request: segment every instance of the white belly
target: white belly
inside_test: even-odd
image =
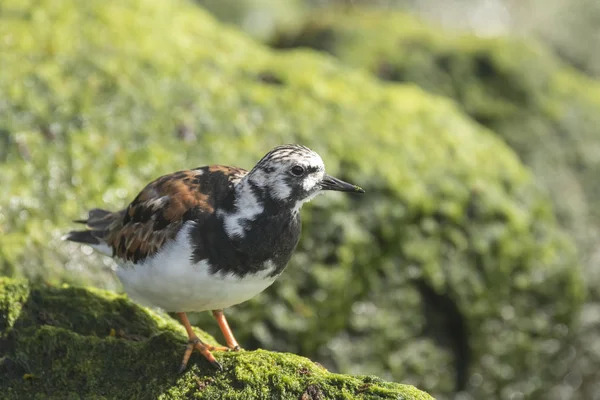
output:
[[[153,257],[146,259],[143,263],[133,266],[129,263],[121,263],[117,270],[117,274],[121,281],[127,294],[134,300],[146,305],[159,307],[167,311],[179,312],[202,311],[226,308],[247,301],[270,286],[276,278],[267,276],[272,272],[270,268],[255,274],[248,274],[242,279],[230,274],[226,275],[220,273],[209,275],[210,264],[205,260],[198,263],[191,263],[192,249],[188,239],[188,233],[192,223],[189,223],[181,229],[175,240],[165,245],[164,249]]]

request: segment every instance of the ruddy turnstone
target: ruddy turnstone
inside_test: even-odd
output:
[[[299,240],[301,230],[300,207],[324,190],[364,193],[363,189],[327,175],[321,157],[315,152],[301,145],[281,145],[269,151],[250,172],[240,168],[220,165],[206,166],[165,175],[148,184],[125,209],[113,212],[100,209],[89,210],[87,219],[75,221],[86,224],[87,230],[69,232],[65,238],[71,241],[84,243],[114,258],[118,265],[116,273],[128,295],[140,303],[177,313],[187,332],[189,339],[181,366],[183,372],[194,348],[198,349],[214,367],[222,368],[210,352],[216,350],[240,350],[239,346],[228,325],[222,309],[247,301],[270,286],[284,270]],[[200,341],[193,331],[186,313],[211,310],[224,336],[227,347],[215,347]]]

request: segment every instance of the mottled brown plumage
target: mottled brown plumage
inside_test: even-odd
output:
[[[87,220],[77,221],[86,224],[89,230],[85,232],[98,242],[87,240],[91,244],[106,243],[112,250],[113,256],[125,261],[137,262],[153,255],[169,240],[174,238],[184,222],[201,214],[214,214],[215,203],[221,200],[226,193],[222,190],[233,184],[247,174],[246,170],[234,167],[215,165],[165,175],[148,184],[129,205],[126,209],[114,212],[97,209],[90,211]],[[214,185],[215,181],[228,181],[221,185]]]

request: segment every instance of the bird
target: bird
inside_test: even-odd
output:
[[[302,206],[323,191],[364,193],[364,189],[326,174],[322,157],[304,145],[288,144],[274,147],[249,171],[238,167],[219,165],[212,165],[166,174],[149,183],[126,208],[114,212],[98,208],[88,211],[86,219],[73,221],[85,225],[85,229],[71,231],[64,236],[65,240],[86,244],[115,260],[116,274],[128,296],[139,304],[159,308],[176,314],[185,328],[188,340],[179,370],[183,373],[195,348],[215,367],[222,370],[222,365],[214,358],[213,351],[237,351],[241,349],[230,328],[223,310],[251,299],[271,285],[285,269],[299,241],[301,230],[300,210]],[[225,339],[226,346],[215,346],[202,342],[193,331],[186,312],[211,311]]]

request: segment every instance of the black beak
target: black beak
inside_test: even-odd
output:
[[[332,190],[336,191],[349,192],[364,193],[365,191],[360,187],[343,181],[334,177],[330,176],[326,174],[323,179],[321,183],[321,190]]]

